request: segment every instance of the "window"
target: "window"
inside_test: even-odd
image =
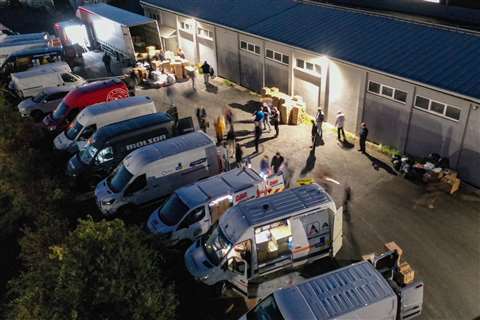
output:
[[[213,32],[202,28],[198,28],[198,35],[201,37],[208,39],[213,40],[214,37]]]
[[[461,109],[451,106],[447,105],[443,103],[431,100],[420,96],[416,96],[415,103],[415,107],[434,114],[456,121],[460,120],[461,113]]]
[[[248,42],[242,41],[240,41],[240,48],[244,50],[248,51],[252,53],[257,54],[259,55],[261,52],[260,46],[258,46],[254,44]]]
[[[188,23],[184,22],[181,22],[180,25],[180,29],[186,32],[187,32],[191,33],[193,29],[192,25]]]
[[[64,82],[68,82],[70,83],[75,82],[77,81],[76,77],[75,77],[72,75],[67,73],[63,73],[62,72],[61,77]]]
[[[127,188],[125,192],[125,194],[132,194],[143,189],[147,185],[146,174],[143,174],[134,179],[134,180]]]
[[[296,62],[296,64],[297,68],[304,69],[305,65],[305,61],[301,59],[296,59],[297,64]]]
[[[417,96],[415,102],[415,106],[419,108],[428,110],[429,106],[429,100],[419,96]]]
[[[114,159],[113,150],[114,149],[110,146],[111,147],[107,147],[98,152],[96,159],[97,163],[99,164],[110,161]]]
[[[375,82],[371,81],[369,81],[367,90],[371,93],[399,102],[405,104],[407,99],[407,93],[403,91]]]
[[[377,83],[370,81],[368,87],[368,91],[374,93],[378,94],[380,93],[380,89],[381,85]]]
[[[397,89],[395,90],[394,99],[398,101],[403,102],[405,103],[407,99],[407,93],[403,91]]]
[[[321,66],[317,64],[315,64],[315,71],[317,74],[321,74]]]
[[[270,49],[266,49],[266,58],[277,61],[278,62],[284,64],[289,64],[289,56],[275,51]]]
[[[385,86],[382,85],[382,95],[389,97],[393,97],[393,93],[394,89],[389,87]]]
[[[313,71],[313,64],[308,62],[306,64],[306,69],[310,71]]]
[[[205,210],[204,206],[202,206],[200,207],[195,209],[191,212],[189,214],[182,222],[180,228],[187,228],[191,225],[196,223],[205,217]]]

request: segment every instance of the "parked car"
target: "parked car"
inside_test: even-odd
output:
[[[138,117],[156,112],[156,108],[154,103],[150,97],[142,96],[137,96],[124,99],[101,103],[96,104],[84,109],[77,115],[76,119],[57,136],[54,140],[54,148],[61,151],[67,151],[70,153],[74,153],[82,149],[87,144],[87,140],[99,129],[108,125]]]
[[[46,64],[27,71],[11,74],[11,81],[9,85],[9,89],[15,92],[19,97],[23,99],[37,95],[40,92],[47,87],[58,87],[63,86],[70,89],[80,86],[86,82],[83,78],[77,75],[73,74],[67,64],[63,63]]]
[[[255,170],[248,168],[237,168],[178,189],[174,192],[162,206],[153,212],[148,220],[147,226],[150,232],[156,234],[158,240],[168,245],[173,245],[183,241],[192,241],[204,234],[214,225],[227,209],[241,202],[264,196],[284,189],[284,184],[282,176],[273,176],[264,180]]]
[[[268,277],[278,272],[297,268],[323,258],[334,257],[342,246],[342,208],[337,209],[334,200],[317,183],[291,189],[265,197],[243,202],[229,209],[220,219],[218,224],[208,236],[199,239],[185,252],[185,262],[187,269],[194,278],[208,285],[216,285],[227,282],[240,292],[251,297],[256,292],[255,288]]]
[[[61,132],[68,124],[72,122],[81,110],[97,103],[116,100],[123,99],[128,97],[128,88],[124,82],[116,78],[104,81],[99,81],[88,83],[77,88],[68,93],[62,101],[54,111],[43,119],[43,124],[46,129],[52,133]]]
[[[215,143],[208,135],[199,131],[176,137],[140,148],[127,156],[111,175],[98,184],[95,191],[96,202],[102,214],[109,216],[117,213],[124,214],[131,214],[137,207],[158,201],[172,193],[175,189],[193,182],[218,174],[222,169],[221,161]]]
[[[49,87],[44,89],[34,97],[26,99],[19,103],[17,107],[22,117],[32,117],[36,121],[41,121],[46,115],[54,110],[71,89],[67,87]]]

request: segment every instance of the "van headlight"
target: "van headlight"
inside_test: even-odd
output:
[[[102,203],[104,205],[110,205],[114,203],[115,202],[115,198],[110,198],[112,199],[103,200]]]
[[[207,275],[200,277],[201,282],[202,281],[206,281],[207,280],[209,276]]]

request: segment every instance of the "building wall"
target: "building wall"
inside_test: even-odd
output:
[[[218,71],[218,75],[225,78],[240,84],[239,52],[239,48],[238,33],[233,31],[217,27],[215,27],[216,36]]]
[[[259,55],[243,49],[239,49],[240,55],[240,84],[243,86],[255,91],[260,91],[264,85],[263,76],[263,54],[264,56],[263,40],[241,34],[239,36],[239,40],[255,45],[260,47]],[[240,46],[240,42],[236,45]]]
[[[288,47],[282,46],[272,42],[264,41],[265,49],[263,54],[265,57],[265,86],[270,87],[277,87],[280,91],[289,94],[290,83],[289,78],[292,54],[291,50]],[[267,49],[271,50],[284,56],[288,56],[288,64],[281,63],[276,60],[269,58],[267,58],[266,53]]]
[[[473,184],[480,187],[480,105],[472,105],[470,112],[466,130],[465,133],[463,147],[460,155],[459,164],[457,168],[461,177],[466,179]]]
[[[322,85],[322,77],[325,77],[328,63],[319,56],[310,55],[300,50],[294,50],[292,60],[291,58],[292,74],[292,91],[293,95],[298,95],[302,97],[306,104],[306,112],[313,116],[315,115],[319,106],[321,106],[321,95],[325,93],[321,91]],[[297,67],[297,59],[304,61],[304,64],[308,63],[320,65],[321,69],[320,73],[310,71],[303,68]]]
[[[328,69],[328,101],[326,114],[328,122],[334,124],[336,117],[338,111],[342,111],[345,115],[345,130],[352,132],[357,132],[360,106],[363,102],[363,98],[365,85],[366,72],[363,70],[349,66],[339,62],[330,61]]]
[[[203,37],[197,33],[197,40],[199,63],[204,63],[202,62],[207,61],[214,70],[216,74],[218,73],[216,53],[215,42],[215,30],[214,26],[208,24],[202,23],[197,23],[197,28],[202,28],[202,29],[210,31],[213,36],[212,39],[207,38]]]
[[[462,140],[465,128],[470,105],[468,101],[463,100],[444,94],[440,92],[421,87],[416,87],[416,95],[442,102],[461,109],[460,121],[453,121],[413,107],[407,142],[406,151],[411,154],[417,156],[424,156],[430,153],[437,153],[444,157],[449,157],[452,166],[456,166],[462,143]]]
[[[160,23],[162,24],[176,29],[177,28],[176,19],[176,15],[172,13],[164,11],[160,11],[159,9],[160,15]]]
[[[180,29],[180,26],[182,22],[187,23],[192,23],[190,19],[187,19],[183,17],[178,16],[178,24],[177,29],[179,46],[184,52],[187,59],[194,62],[196,61],[196,46],[194,40],[195,36],[194,34],[194,30],[193,28],[192,33],[184,31]]]
[[[414,85],[375,73],[369,72],[366,86],[362,89],[365,93],[365,102],[363,112],[363,120],[367,125],[369,129],[369,140],[379,143],[394,147],[399,150],[404,150],[406,141],[411,110],[413,102],[414,90]],[[404,103],[394,99],[369,92],[368,89],[368,84],[369,80],[407,93],[407,97]]]

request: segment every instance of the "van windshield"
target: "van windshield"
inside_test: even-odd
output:
[[[52,118],[55,120],[59,120],[64,118],[68,112],[69,109],[67,104],[66,103],[62,101],[53,112],[52,114]]]
[[[224,234],[219,226],[217,226],[204,244],[203,246],[208,258],[212,264],[218,266],[225,256],[229,251],[232,246],[231,244]]]
[[[167,201],[160,210],[159,215],[160,220],[167,225],[170,226],[176,225],[185,215],[189,209],[179,197],[174,193]]]
[[[115,170],[107,179],[107,183],[109,187],[113,192],[117,193],[123,190],[133,176],[127,169],[123,164]]]
[[[284,320],[284,318],[279,310],[279,309],[272,294],[270,295],[262,301],[253,309],[247,313],[247,320]]]
[[[44,92],[43,91],[39,92],[36,96],[32,98],[33,102],[38,103],[39,103],[46,99],[48,95]]]
[[[80,160],[85,164],[89,165],[95,156],[98,150],[94,145],[89,143],[90,144],[87,144],[85,148],[82,149],[79,153]]]
[[[79,132],[83,129],[83,125],[81,124],[77,121],[76,121],[69,126],[65,129],[65,133],[66,137],[70,139],[70,140],[74,140],[77,136]]]

